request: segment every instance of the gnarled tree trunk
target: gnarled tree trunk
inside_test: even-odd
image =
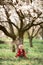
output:
[[[18,37],[16,39],[16,44],[18,50],[19,45],[22,44],[23,44],[23,34],[24,36],[23,32],[19,31],[18,33]]]
[[[24,34],[21,30],[19,33],[19,38],[22,45],[23,43],[23,38]]]

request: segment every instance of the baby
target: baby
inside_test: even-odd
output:
[[[24,45],[20,44],[17,51],[16,57],[23,57],[27,58],[26,55],[24,48],[23,50],[23,46]]]

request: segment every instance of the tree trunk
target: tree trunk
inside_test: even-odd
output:
[[[12,45],[12,52],[15,52],[16,48],[15,50],[15,45]]]
[[[19,32],[19,38],[22,45],[23,43],[23,37],[24,33],[23,32]]]
[[[15,52],[16,51],[15,44],[15,40],[13,40],[12,43],[12,52]]]
[[[43,38],[43,27],[42,29],[42,40]]]
[[[22,44],[23,44],[23,33],[22,32],[18,32],[18,37],[16,39],[16,44],[18,50],[19,45]]]
[[[29,39],[30,47],[33,47],[32,42],[32,38]]]

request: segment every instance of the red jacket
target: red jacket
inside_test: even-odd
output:
[[[23,48],[21,52],[21,49],[18,49],[18,51],[16,57],[25,56],[26,58],[25,53],[24,49]]]

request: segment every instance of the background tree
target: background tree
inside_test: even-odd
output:
[[[42,24],[40,25],[41,29],[39,33],[41,37],[39,38],[43,40],[43,24]]]
[[[33,47],[32,41],[35,36],[37,35],[41,28],[40,26],[33,26],[33,27],[29,29],[27,33],[28,33],[28,37],[30,45],[30,47]]]

